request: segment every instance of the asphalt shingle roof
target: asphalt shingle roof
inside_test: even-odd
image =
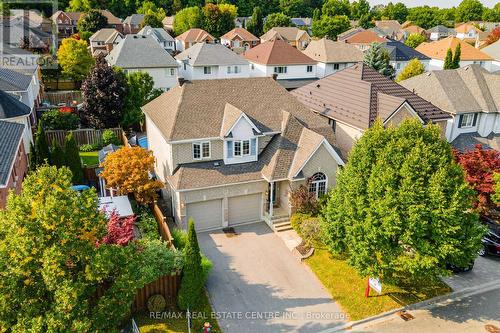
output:
[[[106,59],[111,65],[123,68],[152,68],[177,67],[178,65],[174,58],[164,49],[150,36],[137,35],[129,34],[116,46],[112,50]]]
[[[141,25],[144,21],[145,14],[133,14],[129,16],[124,19],[123,24],[136,25]]]
[[[31,109],[26,105],[14,97],[2,90],[0,90],[0,119],[6,119],[29,115],[31,113]]]
[[[249,65],[248,61],[238,55],[222,44],[202,43],[197,43],[176,56],[175,59],[180,61],[187,60],[191,66],[228,65]]]
[[[326,38],[311,41],[307,48],[302,52],[310,58],[320,62],[329,63],[339,63],[358,62],[363,60],[363,52],[354,46],[343,42],[336,42]]]
[[[8,68],[0,68],[0,89],[6,91],[25,91],[28,89],[32,79],[32,77]]]
[[[22,138],[24,129],[24,125],[17,123],[4,121],[0,121],[0,184],[5,185],[8,181],[11,170],[12,163],[16,156],[19,145]]]
[[[165,29],[161,28],[153,28],[150,26],[145,26],[137,33],[140,35],[145,35],[154,34],[156,37],[160,42],[174,42],[175,40]]]
[[[274,39],[262,43],[244,52],[242,56],[251,62],[267,65],[281,65],[316,64],[316,61],[312,59],[294,47],[282,40],[278,39]]]
[[[419,60],[430,60],[429,57],[421,53],[399,41],[389,40],[381,45],[389,52],[390,60],[397,61],[409,61],[415,58]]]

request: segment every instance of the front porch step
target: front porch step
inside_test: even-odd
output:
[[[281,221],[277,223],[273,223],[273,228],[276,232],[280,232],[289,230],[293,229],[287,218],[286,221]]]

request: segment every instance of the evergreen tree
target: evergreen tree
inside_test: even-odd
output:
[[[453,56],[451,48],[448,48],[444,62],[444,66],[443,69],[452,69],[453,67]]]
[[[50,161],[50,153],[48,144],[45,132],[42,121],[39,121],[38,126],[35,137],[36,164],[37,167],[45,163]]]
[[[54,140],[51,149],[51,165],[55,166],[59,168],[63,166],[64,164],[65,157],[63,148],[60,146],[56,140]]]
[[[68,167],[71,171],[73,176],[72,175],[72,180],[73,184],[80,184],[83,180],[83,172],[77,144],[71,131],[65,138],[64,157],[65,157],[64,161],[64,165]]]
[[[365,53],[364,58],[364,63],[379,72],[379,73],[391,78],[394,76],[395,72],[394,68],[390,64],[390,60],[388,52],[385,48],[382,47],[380,43],[372,43],[369,50]]]
[[[458,43],[455,49],[455,50],[452,62],[452,69],[456,69],[460,68],[461,54],[461,45],[462,44]]]
[[[201,263],[201,256],[193,220],[190,218],[188,229],[187,241],[184,249],[185,261],[182,278],[181,285],[178,296],[178,304],[181,309],[187,309],[188,307],[192,308],[198,304],[202,294],[204,283],[204,276]]]
[[[253,34],[258,37],[262,35],[263,33],[263,18],[261,9],[258,6],[253,9],[253,13],[251,19],[248,23],[247,30],[251,32]]]
[[[29,170],[32,171],[36,170],[37,166],[37,156],[35,147],[33,143],[30,143],[29,163]]]

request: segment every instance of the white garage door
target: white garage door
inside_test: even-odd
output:
[[[199,231],[222,226],[222,199],[217,199],[219,200],[214,200],[192,203],[187,204],[187,217],[193,219],[195,224],[195,229]]]
[[[247,222],[258,221],[261,219],[261,202],[262,194],[258,193],[259,194],[248,195],[244,196],[232,197],[228,199],[228,213],[229,225],[233,225]]]

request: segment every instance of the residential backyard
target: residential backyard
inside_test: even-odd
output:
[[[98,151],[91,151],[89,152],[80,152],[80,157],[83,165],[88,166],[95,166],[99,164],[98,155]]]
[[[450,292],[451,290],[447,285],[440,281],[429,281],[425,283],[401,286],[397,286],[383,283],[382,288],[382,292],[379,296],[372,290],[368,299],[364,295],[367,283],[367,279],[359,276],[355,269],[348,265],[345,259],[339,256],[332,255],[328,250],[320,248],[315,250],[314,255],[304,261],[308,265],[331,294],[334,300],[340,304],[344,311],[348,313],[350,320],[354,321],[369,317],[374,315],[434,297]]]

